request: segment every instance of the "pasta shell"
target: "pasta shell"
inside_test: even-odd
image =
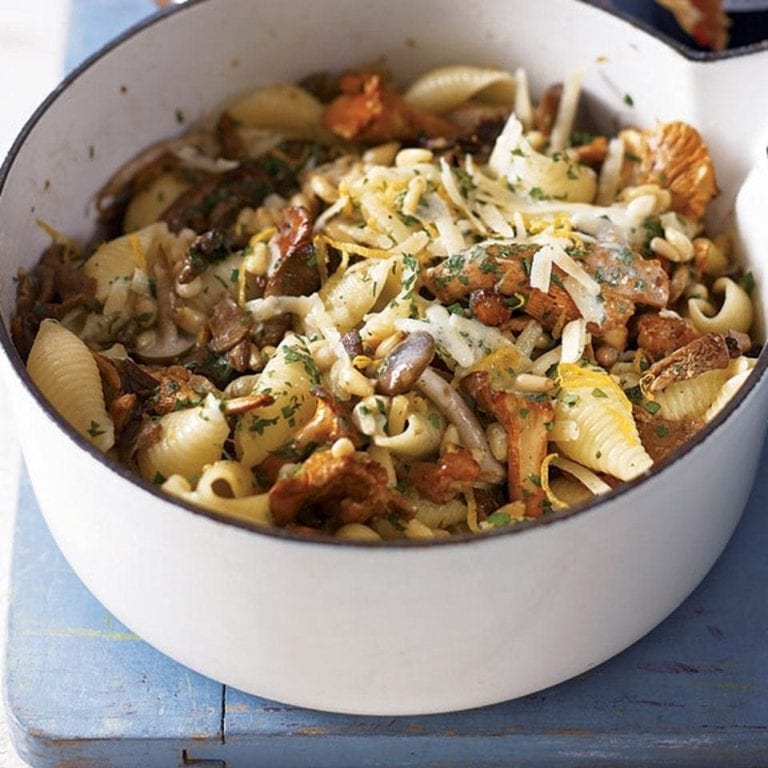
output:
[[[269,394],[273,399],[272,404],[254,410],[244,415],[238,422],[235,433],[235,446],[242,463],[249,468],[260,464],[269,454],[287,443],[297,429],[301,428],[313,415],[317,403],[310,390],[319,383],[319,374],[303,337],[288,333],[266,366],[253,390],[254,394]]]
[[[660,415],[664,418],[675,421],[702,416],[715,400],[727,378],[727,372],[724,368],[708,371],[688,380],[671,383],[660,392],[655,393],[655,399],[661,407]]]
[[[167,224],[163,223],[155,223],[140,230],[117,238],[101,245],[83,266],[85,274],[96,281],[95,296],[98,301],[105,302],[114,283],[121,280],[128,281],[132,278],[136,267],[149,274],[148,264],[151,260],[153,250],[158,238],[168,234]]]
[[[270,526],[275,525],[270,513],[269,498],[267,493],[230,497],[213,491],[215,480],[222,477],[221,465],[231,465],[237,462],[220,461],[203,471],[196,490],[192,490],[190,483],[179,475],[172,475],[161,487],[167,493],[189,502],[217,512],[230,519]],[[239,481],[232,477],[236,485],[241,485],[246,480]],[[224,476],[230,471],[231,467],[224,469]],[[236,474],[240,475],[242,470],[234,470]],[[212,475],[214,483],[209,482]],[[243,467],[242,472],[248,472]]]
[[[632,406],[625,394],[607,373],[599,369],[585,368],[572,364],[561,364],[558,369],[561,385],[556,404],[556,420],[567,419],[578,423],[579,440],[559,442],[558,447],[563,455],[593,470],[606,473],[625,481],[635,478],[650,468],[653,462],[642,445],[632,414]]]
[[[125,232],[132,232],[142,229],[159,220],[166,208],[191,186],[174,173],[166,173],[158,177],[146,188],[141,190],[132,197],[125,214],[123,222],[123,228]]]
[[[731,331],[748,332],[752,324],[754,313],[752,302],[746,291],[734,281],[727,277],[721,277],[713,284],[713,292],[726,294],[721,307],[717,314],[710,317],[701,312],[700,300],[692,298],[688,300],[688,306],[690,318],[696,329],[703,333],[727,333]]]
[[[319,128],[323,109],[322,103],[305,90],[297,86],[288,84],[275,84],[258,89],[233,104],[228,111],[232,118],[247,128],[298,129]]]
[[[727,404],[741,387],[749,376],[756,361],[752,358],[740,357],[733,361],[729,369],[729,377],[722,386],[719,392],[712,403],[707,410],[703,419],[707,422],[711,421]]]
[[[169,413],[159,419],[162,431],[159,441],[137,452],[137,460],[142,477],[155,482],[178,474],[190,481],[199,477],[204,467],[220,459],[224,443],[229,434],[229,426],[216,398],[210,393],[199,406]]]
[[[415,107],[439,113],[448,111],[473,98],[490,104],[513,105],[515,96],[515,78],[507,72],[488,68],[457,65],[437,68],[425,74],[413,83],[405,94],[405,100]]]
[[[82,436],[100,450],[106,452],[114,445],[114,425],[106,410],[99,372],[91,351],[82,340],[54,320],[47,319],[42,322],[28,358],[27,367],[30,376],[43,395],[66,421]]]

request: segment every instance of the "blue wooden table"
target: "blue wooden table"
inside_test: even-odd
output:
[[[25,476],[22,480],[13,562],[5,692],[14,740],[20,755],[37,768],[171,768],[188,765],[240,768],[352,768],[414,766],[539,766],[543,768],[602,766],[711,766],[715,768],[765,768],[768,764],[768,609],[765,596],[768,572],[768,476],[760,480],[733,541],[704,583],[667,621],[622,655],[572,681],[528,697],[492,707],[448,715],[399,718],[353,717],[312,712],[249,696],[195,674],[158,653],[117,622],[83,587],[52,542]],[[149,0],[73,0],[67,67],[73,67],[97,46],[154,8]],[[768,450],[761,465],[768,468]]]

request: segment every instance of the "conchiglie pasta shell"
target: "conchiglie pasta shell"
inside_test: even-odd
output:
[[[323,109],[322,103],[305,90],[295,85],[287,84],[276,84],[261,88],[242,98],[231,106],[228,111],[232,118],[247,128],[265,128],[297,130],[319,128]]]
[[[137,452],[137,460],[141,474],[146,479],[155,481],[159,478],[168,478],[174,475],[180,475],[191,482],[200,476],[205,466],[220,459],[224,444],[229,434],[229,427],[216,398],[210,393],[201,404],[192,408],[169,413],[160,418],[161,434],[159,441]]]
[[[724,292],[725,296],[719,311],[713,316],[709,317],[701,311],[699,300],[691,298],[688,302],[688,306],[690,318],[696,329],[703,333],[719,333],[724,334],[730,331],[748,332],[752,324],[754,313],[754,309],[749,294],[733,280],[727,277],[721,277],[713,284],[713,291],[719,294]]]
[[[559,499],[569,507],[591,499],[593,498],[593,494],[582,484],[570,478],[562,477],[553,478],[550,482],[552,493]]]
[[[58,323],[52,320],[43,320],[31,350],[27,364],[29,375],[44,396],[64,419],[82,436],[100,450],[106,452],[114,445],[114,425],[106,410],[99,372],[91,351],[81,339]]]
[[[349,523],[344,525],[336,531],[335,536],[341,539],[359,541],[377,541],[381,540],[381,536],[369,526],[358,523]]]
[[[509,73],[493,69],[460,65],[437,68],[426,73],[413,83],[405,94],[406,101],[418,108],[440,113],[451,110],[473,98],[490,104],[513,105],[515,96],[515,79]]]
[[[595,471],[606,473],[625,481],[631,480],[650,468],[652,461],[643,447],[632,414],[632,406],[625,394],[605,372],[569,364],[559,366],[561,385],[556,406],[556,420],[567,419],[578,423],[579,439],[574,441],[564,441],[557,444],[563,455]]]
[[[143,228],[158,221],[165,210],[184,192],[189,188],[190,184],[182,179],[175,173],[165,173],[154,180],[150,185],[133,196],[127,208],[123,221],[123,229],[127,234]]]
[[[702,416],[715,400],[727,378],[727,369],[719,369],[706,372],[686,381],[674,382],[655,394],[656,401],[661,405],[660,415],[664,418],[674,421]]]
[[[281,343],[261,374],[253,390],[254,394],[262,393],[271,395],[273,403],[243,415],[238,422],[235,432],[235,445],[238,456],[244,465],[249,468],[260,464],[269,454],[282,446],[290,440],[295,430],[301,428],[314,414],[316,402],[310,391],[319,381],[318,374],[304,339],[293,334],[288,334]]]
[[[103,302],[107,299],[112,285],[119,280],[130,281],[134,274],[136,267],[149,274],[149,265],[154,255],[154,251],[158,238],[169,235],[166,223],[155,223],[149,226],[102,244],[86,262],[83,268],[85,274],[96,281],[95,296],[98,301]]]

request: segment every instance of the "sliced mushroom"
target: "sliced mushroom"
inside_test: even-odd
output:
[[[209,347],[214,353],[219,354],[231,350],[242,342],[247,340],[250,334],[252,323],[250,315],[237,304],[229,295],[225,294],[214,307],[209,322],[211,337]]]
[[[195,342],[194,337],[180,331],[173,320],[175,300],[171,278],[161,248],[159,257],[154,266],[154,274],[157,298],[157,323],[155,337],[151,344],[136,350],[137,357],[150,364],[160,364],[176,360],[190,350]]]
[[[473,412],[458,392],[436,372],[431,368],[427,367],[416,382],[416,387],[426,395],[448,420],[456,427],[463,446],[471,450],[480,467],[479,480],[493,484],[502,482],[506,476],[506,470],[493,456],[482,428]]]
[[[432,335],[422,330],[409,335],[385,357],[379,369],[377,377],[377,389],[383,394],[392,396],[402,394],[411,390],[432,361],[435,351],[435,344]]]
[[[540,475],[542,465],[547,454],[548,438],[547,425],[554,421],[554,407],[550,401],[527,397],[517,393],[496,391],[489,383],[488,373],[472,373],[464,379],[463,383],[483,410],[492,415],[501,423],[507,434],[508,456],[508,493],[511,501],[524,501],[526,517],[540,517],[544,511],[545,494]]]
[[[640,384],[645,393],[652,394],[661,390],[673,383],[691,379],[707,371],[727,368],[731,358],[737,357],[750,348],[751,344],[749,337],[744,334],[734,332],[726,335],[714,334],[706,334],[686,344],[652,365],[641,379]]]

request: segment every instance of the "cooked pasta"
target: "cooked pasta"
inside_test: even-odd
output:
[[[37,386],[79,433],[168,494],[232,520],[357,541],[422,540],[494,530],[565,509],[640,477],[718,414],[747,379],[754,364],[752,277],[739,266],[725,236],[705,230],[704,213],[717,188],[708,148],[694,127],[678,122],[623,130],[614,136],[589,133],[578,108],[585,73],[577,70],[542,94],[532,94],[527,73],[459,64],[428,71],[403,91],[380,69],[308,76],[301,84],[271,84],[251,91],[193,132],[152,149],[146,166],[119,171],[98,198],[115,198],[105,220],[114,228],[98,248],[86,252],[49,227],[54,242],[32,274],[21,274],[13,336]]]
[[[146,479],[161,483],[171,475],[179,475],[190,481],[197,481],[206,466],[215,462],[220,458],[224,443],[229,433],[229,428],[216,397],[210,393],[201,404],[190,408],[185,408],[163,415],[158,421],[161,433],[159,440],[137,451],[137,461],[140,472]]]
[[[88,347],[74,334],[53,320],[43,320],[27,359],[27,369],[32,380],[48,401],[77,432],[102,451],[108,451],[114,444],[114,424],[106,409],[97,365]]]

